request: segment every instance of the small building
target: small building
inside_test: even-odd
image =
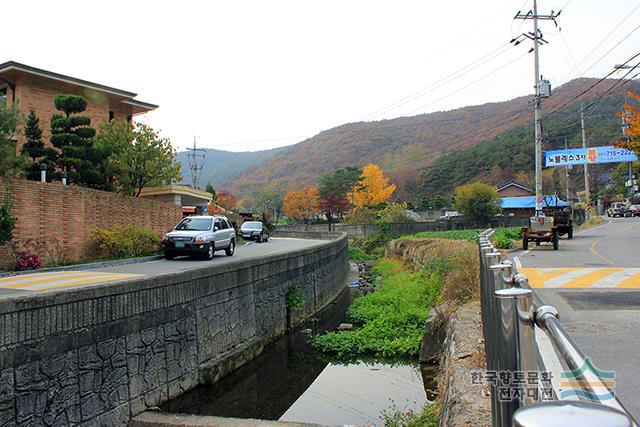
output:
[[[199,214],[203,214],[203,207],[208,205],[212,198],[212,193],[193,188],[189,186],[173,184],[164,186],[148,187],[143,188],[139,197],[150,198],[157,200],[174,203],[182,207],[183,212],[183,216]]]
[[[0,103],[5,105],[17,102],[20,109],[27,114],[32,109],[40,120],[40,125],[43,132],[43,140],[47,145],[50,138],[50,127],[49,123],[52,115],[59,112],[55,109],[54,98],[60,94],[72,94],[84,96],[89,102],[87,109],[83,114],[91,118],[91,126],[97,129],[101,125],[115,119],[131,123],[133,116],[146,113],[157,108],[159,106],[134,99],[138,94],[126,91],[22,64],[10,61],[0,64]],[[22,131],[17,140],[17,151],[26,141]]]
[[[530,189],[523,185],[519,184],[515,182],[510,182],[498,187],[497,190],[498,193],[501,198],[510,197],[521,197],[530,196],[534,195],[534,191]]]
[[[524,216],[529,217],[535,215],[536,201],[535,196],[526,196],[522,197],[505,197],[501,198],[502,216]],[[547,195],[542,197],[542,207],[545,212],[551,212],[555,210],[562,210],[570,205],[566,202],[561,200],[556,196]]]

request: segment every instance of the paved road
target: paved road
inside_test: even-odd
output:
[[[28,295],[34,293],[75,289],[107,282],[112,283],[120,283],[142,277],[146,277],[168,273],[184,271],[205,266],[212,264],[219,265],[250,258],[263,257],[269,255],[318,246],[324,242],[321,240],[278,238],[273,238],[267,243],[250,243],[236,248],[236,253],[231,257],[227,257],[223,251],[217,252],[213,260],[209,261],[194,259],[187,257],[179,257],[173,260],[158,260],[141,263],[109,267],[102,267],[79,271],[59,271],[47,273],[40,273],[0,278],[0,298]]]
[[[606,220],[605,224],[575,234],[573,240],[561,239],[559,251],[553,251],[551,245],[530,246],[530,250],[516,254],[522,263],[522,271],[531,277],[532,285],[545,303],[553,305],[559,310],[562,323],[585,354],[591,357],[596,367],[603,370],[615,371],[615,392],[636,419],[640,419],[640,365],[637,360],[640,347],[640,276],[640,218],[614,218]]]

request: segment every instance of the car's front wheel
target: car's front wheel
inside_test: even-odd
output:
[[[175,256],[170,252],[169,251],[165,251],[164,254],[164,258],[168,260],[173,260]]]
[[[228,256],[233,256],[233,255],[235,251],[235,240],[231,240],[231,241],[228,248],[225,249],[225,254]]]
[[[215,250],[214,243],[212,242],[208,244],[206,253],[205,253],[204,257],[208,260],[212,260],[214,257]]]

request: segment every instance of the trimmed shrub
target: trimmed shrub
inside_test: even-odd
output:
[[[128,257],[150,255],[159,252],[161,239],[154,230],[133,225],[124,227],[118,225],[110,229],[97,227],[90,232],[90,241],[95,245],[99,256],[114,258]]]

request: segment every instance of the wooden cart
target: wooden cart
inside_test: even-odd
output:
[[[528,249],[529,242],[535,242],[537,246],[542,242],[552,242],[554,250],[557,250],[559,246],[559,235],[557,227],[554,224],[554,217],[538,216],[540,217],[531,217],[529,227],[524,227],[522,230],[522,245],[524,250]]]
[[[567,235],[568,239],[573,239],[573,231],[572,218],[571,211],[567,210],[562,210],[560,211],[556,211],[553,213],[554,225],[556,228],[559,236]]]

